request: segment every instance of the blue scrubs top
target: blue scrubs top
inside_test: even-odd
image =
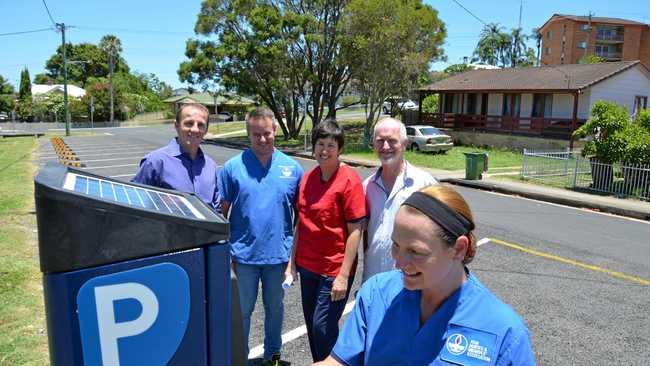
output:
[[[249,148],[226,162],[218,178],[219,190],[223,200],[230,203],[230,240],[232,257],[235,262],[254,265],[279,264],[288,262],[293,242],[293,234],[295,215],[294,208],[300,181],[303,175],[303,170],[297,162],[280,151],[276,149],[268,165],[264,168],[252,151]]]
[[[463,285],[448,298],[424,324],[420,326],[420,304],[421,292],[404,289],[401,271],[390,271],[374,276],[363,285],[357,296],[357,302],[351,315],[346,321],[331,355],[344,365],[443,365],[447,364],[466,365],[536,365],[527,327],[513,309],[499,300],[471,274]]]

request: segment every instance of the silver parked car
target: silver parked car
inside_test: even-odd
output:
[[[434,152],[442,152],[444,153],[453,147],[453,139],[435,127],[423,125],[413,125],[411,126],[406,126],[407,135],[409,143],[408,147],[413,151]]]

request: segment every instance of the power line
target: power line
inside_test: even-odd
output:
[[[459,6],[476,19],[480,22],[486,26],[487,26],[487,23],[480,18],[469,10],[458,1],[456,0],[451,0],[453,1]]]
[[[54,25],[56,25],[56,23],[53,18],[50,12],[45,0],[42,0],[44,6],[46,10],[49,17],[49,18],[53,24]]]
[[[121,28],[110,28],[98,27],[86,26],[80,25],[82,26],[76,26],[77,29],[84,30],[93,30],[113,32],[120,32],[142,34],[152,34],[175,35],[182,35],[186,36],[192,34],[189,32],[168,31],[156,30],[135,29]]]
[[[50,27],[48,28],[38,29],[36,30],[22,31],[6,33],[0,33],[0,36],[8,36],[24,34],[41,32],[54,30],[54,28]]]

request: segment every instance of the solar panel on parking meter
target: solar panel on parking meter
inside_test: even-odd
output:
[[[52,365],[140,364],[195,365],[230,364],[230,284],[228,236],[228,222],[194,195],[175,191],[120,181],[51,163],[43,168],[35,178],[35,196],[38,226],[40,263],[44,278],[44,287],[51,360]]]

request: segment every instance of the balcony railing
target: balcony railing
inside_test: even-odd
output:
[[[537,136],[565,139],[569,139],[573,130],[572,127],[572,119],[568,118],[515,117],[495,115],[470,115],[450,113],[445,113],[441,114],[437,113],[422,113],[418,123],[424,123],[443,128],[450,128],[458,130],[471,130]],[[576,128],[585,123],[585,119],[577,119],[577,123]]]
[[[606,59],[621,59],[622,57],[622,53],[620,52],[600,52],[596,51],[595,54],[597,56]]]
[[[615,33],[597,33],[596,40],[599,41],[610,41],[623,42],[624,38],[623,34]]]

